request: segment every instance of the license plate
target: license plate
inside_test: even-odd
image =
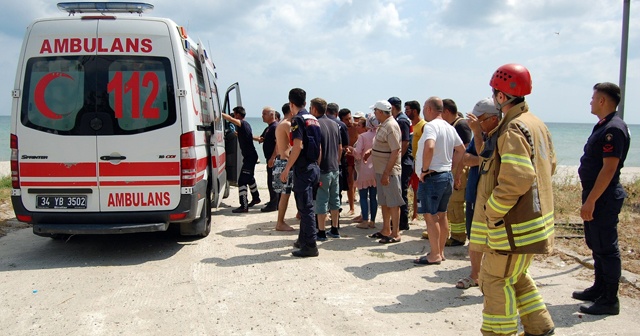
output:
[[[43,209],[87,209],[87,196],[36,196],[36,208]]]

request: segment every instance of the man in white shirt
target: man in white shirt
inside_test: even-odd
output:
[[[444,253],[445,243],[449,235],[448,229],[447,210],[449,199],[453,190],[454,178],[456,184],[460,183],[461,173],[461,160],[465,150],[464,145],[454,127],[442,118],[443,108],[443,101],[437,97],[430,97],[424,104],[424,116],[428,122],[424,128],[423,134],[419,141],[416,155],[415,170],[421,182],[418,188],[418,213],[423,214],[426,222],[430,246],[430,253],[415,260],[413,263],[427,265],[439,264],[445,260]]]

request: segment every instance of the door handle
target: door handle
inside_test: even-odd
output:
[[[118,160],[125,160],[126,158],[126,156],[101,156],[100,159],[101,160],[107,161]]]

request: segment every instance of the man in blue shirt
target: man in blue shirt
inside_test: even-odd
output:
[[[318,188],[316,196],[316,209],[319,231],[317,237],[318,240],[326,240],[328,236],[332,238],[341,238],[338,230],[340,201],[339,168],[342,149],[338,124],[328,118],[325,113],[327,104],[325,100],[320,98],[315,98],[311,100],[311,112],[318,120],[322,134],[322,154],[319,166],[320,168],[320,185]],[[329,232],[326,232],[325,225],[326,218],[329,210],[331,214],[331,227]]]

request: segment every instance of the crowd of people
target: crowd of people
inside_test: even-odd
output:
[[[293,254],[296,258],[319,256],[318,241],[340,238],[342,191],[346,191],[350,215],[355,216],[355,194],[359,194],[360,212],[354,219],[359,229],[375,229],[379,207],[383,226],[368,236],[383,244],[402,242],[401,232],[409,228],[408,188],[413,191],[413,219],[422,214],[427,228],[421,235],[429,242],[430,252],[412,261],[418,265],[438,265],[445,261],[445,246],[468,245],[471,273],[456,283],[461,290],[479,286],[484,296],[482,333],[486,335],[516,335],[519,317],[526,335],[550,335],[554,333],[554,323],[528,270],[534,255],[551,253],[554,241],[554,214],[552,182],[556,161],[551,135],[545,124],[531,112],[525,98],[533,90],[530,72],[522,65],[506,64],[496,70],[490,80],[493,96],[479,100],[465,118],[453,100],[431,96],[421,105],[416,99],[403,103],[397,96],[375,102],[369,114],[355,113],[319,98],[310,99],[308,111],[306,92],[298,87],[290,91],[280,119],[273,108],[265,107],[262,113],[263,121],[268,124],[261,136],[253,137],[242,108],[238,107],[225,119],[237,126],[239,143],[245,159],[239,181],[240,207],[232,212],[241,213],[260,202],[253,175],[257,157],[252,140],[262,142],[267,165],[270,199],[261,212],[278,211],[276,231],[294,230],[284,220],[290,193],[294,194],[300,227]],[[595,281],[592,287],[572,293],[573,298],[594,302],[580,307],[582,312],[592,314],[619,314],[619,302],[617,296],[621,267],[617,238],[618,215],[626,194],[620,184],[620,172],[628,151],[630,139],[627,125],[615,114],[620,98],[620,88],[611,82],[594,85],[590,111],[599,119],[586,145],[579,170],[583,191],[581,215],[584,221],[586,243],[593,252],[595,263]],[[247,200],[248,190],[252,195],[252,203]]]

